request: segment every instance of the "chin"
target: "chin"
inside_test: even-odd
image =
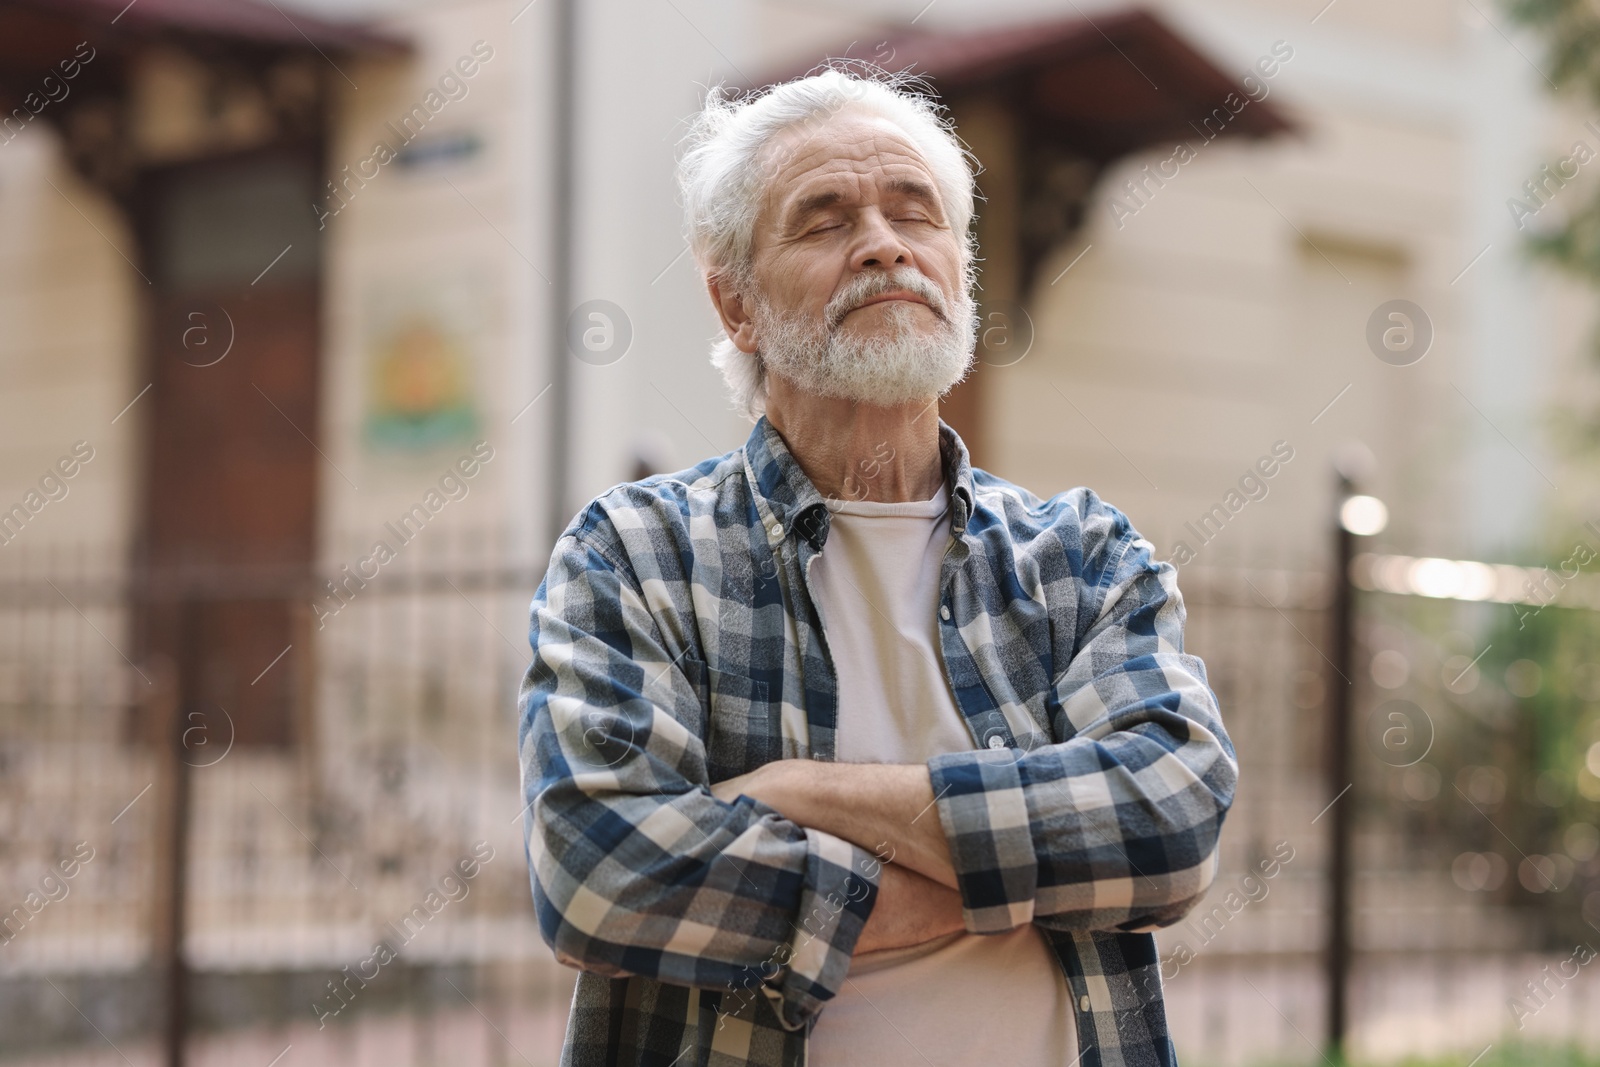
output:
[[[864,329],[853,329],[848,326],[841,329],[839,333],[858,345],[888,345],[913,339],[927,343],[934,343],[941,333],[938,322],[923,323],[898,319]]]

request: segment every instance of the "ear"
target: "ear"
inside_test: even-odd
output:
[[[724,280],[716,276],[707,276],[708,292],[726,333],[740,351],[753,354],[757,348],[754,326],[741,295],[724,288]]]

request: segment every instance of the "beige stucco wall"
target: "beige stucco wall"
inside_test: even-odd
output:
[[[322,523],[325,561],[335,568],[357,549],[364,550],[470,452],[470,440],[418,451],[373,449],[363,440],[372,349],[395,307],[415,306],[437,311],[454,329],[471,371],[470,394],[481,421],[478,434],[494,456],[424,532],[429,542],[442,530],[531,528],[543,471],[528,463],[527,452],[544,444],[535,419],[510,420],[533,394],[532,335],[544,284],[528,263],[545,259],[537,205],[543,198],[543,170],[534,168],[531,147],[545,132],[546,89],[527,76],[537,12],[511,25],[501,4],[478,3],[440,9],[416,8],[384,24],[414,42],[417,52],[406,61],[363,63],[350,73],[356,84],[343,86],[327,171],[336,179],[361,170],[379,141],[402,147],[394,128],[453,72],[466,94],[447,98],[412,144],[421,145],[455,135],[476,135],[481,146],[474,155],[413,167],[383,163],[371,180],[347,186],[346,204],[327,220],[324,434],[331,460],[350,480],[325,472]],[[465,57],[473,76],[460,78],[455,65]]]
[[[132,503],[141,413],[138,405],[122,413],[143,388],[134,362],[138,288],[144,284],[123,256],[133,252],[132,238],[119,212],[61,162],[53,129],[36,122],[0,148],[0,509],[31,500],[39,509],[0,551],[0,573],[13,574],[30,558],[36,566],[55,545],[90,547],[95,556],[118,554],[126,547]],[[61,489],[45,486],[59,498],[47,502],[39,482],[80,440],[93,450],[93,458]]]

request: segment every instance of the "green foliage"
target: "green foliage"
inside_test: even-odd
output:
[[[1364,597],[1361,608],[1374,656],[1402,656],[1406,673],[1398,689],[1366,692],[1360,711],[1361,757],[1356,798],[1366,825],[1385,824],[1401,835],[1404,867],[1449,873],[1462,901],[1518,910],[1533,938],[1525,948],[1569,952],[1579,943],[1600,946],[1600,780],[1589,767],[1592,747],[1600,758],[1600,612],[1557,606],[1575,599],[1569,586],[1600,551],[1600,537],[1585,529],[1539,551],[1551,564],[1535,594],[1547,607],[1375,595]]]
[[[1501,0],[1509,15],[1539,35],[1545,46],[1543,68],[1549,81],[1558,90],[1600,105],[1600,9],[1586,0]],[[1571,209],[1564,225],[1557,229],[1538,232],[1527,238],[1527,246],[1534,255],[1592,283],[1600,284],[1600,190],[1595,190],[1587,200]]]
[[[1539,35],[1545,46],[1543,69],[1556,90],[1582,98],[1586,103],[1600,105],[1600,8],[1587,0],[1501,0],[1510,16]],[[1590,190],[1588,199],[1569,211],[1565,224],[1558,229],[1534,233],[1526,242],[1532,254],[1586,280],[1600,285],[1600,188]]]
[[[1585,1050],[1575,1042],[1564,1044],[1505,1040],[1496,1042],[1477,1059],[1481,1050],[1432,1056],[1410,1056],[1395,1060],[1376,1061],[1363,1059],[1314,1057],[1293,1061],[1261,1061],[1255,1067],[1591,1067],[1600,1067],[1600,1054]],[[1192,1056],[1183,1056],[1183,1062],[1192,1065],[1201,1062]]]
[[[1544,55],[1535,58],[1554,91],[1579,99],[1586,111],[1600,108],[1600,6],[1590,0],[1499,0],[1508,17],[1534,33],[1541,40]],[[1592,182],[1561,191],[1564,215],[1560,224],[1528,227],[1523,245],[1533,259],[1548,263],[1590,286],[1600,287],[1600,183]],[[1593,461],[1600,453],[1600,411],[1580,401],[1555,413],[1555,429],[1575,454]],[[1596,330],[1591,342],[1592,356],[1600,362],[1600,330]],[[1527,200],[1520,193],[1517,198],[1533,210],[1541,207],[1538,196]],[[1529,174],[1535,184],[1545,179]]]
[[[1586,1051],[1575,1043],[1561,1045],[1497,1040],[1473,1067],[1600,1067],[1600,1055]],[[1476,1052],[1434,1057],[1410,1057],[1382,1067],[1467,1067]],[[1357,1063],[1354,1067],[1379,1067],[1375,1064]]]
[[[1487,637],[1492,646],[1483,661],[1484,675],[1502,679],[1510,714],[1499,724],[1486,755],[1501,754],[1507,778],[1503,811],[1493,814],[1501,846],[1511,850],[1510,901],[1535,911],[1549,949],[1597,940],[1591,920],[1600,917],[1600,894],[1591,897],[1600,878],[1600,857],[1591,844],[1600,833],[1600,779],[1587,768],[1589,748],[1600,744],[1600,620],[1600,612],[1552,607],[1517,607],[1495,614],[1500,623]]]
[[[1512,18],[1538,33],[1546,43],[1546,54],[1543,68],[1548,79],[1560,91],[1577,91],[1593,101],[1600,101],[1600,10],[1587,0],[1502,0],[1502,5]]]

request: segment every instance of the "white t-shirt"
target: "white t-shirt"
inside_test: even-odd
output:
[[[812,561],[808,577],[838,678],[837,758],[842,762],[919,763],[939,753],[972,749],[975,744],[946,681],[938,637],[939,580],[943,557],[951,543],[947,488],[942,485],[932,500],[907,502],[835,502],[825,549]],[[1030,924],[1001,935],[952,934],[912,947],[855,954],[842,990],[822,1009],[810,1040],[810,1067],[888,1067],[895,1064],[970,1065],[1004,1064],[1008,1067],[1065,1067],[1077,1056],[1071,993],[1057,959],[1038,928]]]

